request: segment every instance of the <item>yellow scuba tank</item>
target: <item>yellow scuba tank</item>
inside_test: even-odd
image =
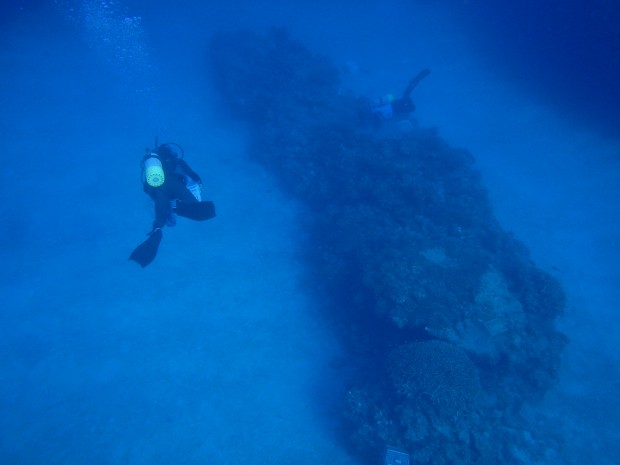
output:
[[[165,182],[165,177],[163,169],[162,164],[156,153],[152,153],[145,158],[143,163],[144,167],[144,172],[145,180],[148,185],[152,187],[159,187]]]

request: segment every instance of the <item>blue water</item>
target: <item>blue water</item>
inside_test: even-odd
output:
[[[323,297],[307,284],[307,267],[298,247],[306,238],[303,207],[280,191],[273,177],[249,157],[249,128],[232,119],[210,82],[206,56],[208,40],[216,31],[284,26],[310,49],[328,56],[343,71],[342,89],[369,96],[398,93],[416,71],[429,66],[432,74],[414,92],[418,125],[435,128],[448,143],[472,151],[500,223],[529,247],[535,262],[562,282],[568,295],[568,310],[558,326],[572,339],[564,354],[561,380],[540,408],[565,435],[570,464],[595,456],[600,464],[615,463],[619,426],[617,394],[619,383],[617,344],[620,296],[616,271],[620,262],[619,184],[620,144],[610,129],[617,121],[617,39],[608,23],[578,21],[592,4],[581,2],[555,15],[555,3],[540,11],[525,3],[517,12],[472,2],[227,2],[176,2],[62,0],[3,4],[0,38],[3,221],[0,233],[2,247],[0,345],[0,464],[121,464],[362,463],[342,438],[339,401],[346,388],[347,362],[338,336],[322,318]],[[144,270],[126,260],[132,248],[144,239],[152,221],[152,208],[139,183],[139,160],[156,137],[181,143],[193,168],[201,174],[207,196],[216,202],[219,217],[207,223],[182,222],[166,232],[156,261]],[[595,1],[591,18],[618,16],[617,8]]]
[[[491,56],[498,71],[505,75],[507,79],[517,81],[538,99],[552,104],[567,117],[579,119],[582,124],[589,124],[592,130],[614,133],[620,120],[619,104],[620,94],[617,84],[620,74],[620,40],[617,27],[620,16],[620,9],[612,2],[602,0],[590,2],[579,0],[550,0],[543,3],[529,0],[515,2],[509,5],[480,2],[448,2],[458,7],[470,34],[475,37],[482,51]]]

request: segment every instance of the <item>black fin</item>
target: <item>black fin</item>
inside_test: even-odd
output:
[[[148,265],[155,259],[163,234],[161,229],[157,229],[150,235],[148,239],[135,248],[128,259],[136,262],[144,268]]]
[[[191,203],[179,202],[174,210],[176,214],[193,220],[202,221],[214,218],[216,215],[214,203],[210,201],[203,201],[201,202]]]

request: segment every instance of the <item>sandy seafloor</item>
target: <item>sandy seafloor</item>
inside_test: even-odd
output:
[[[297,222],[304,207],[280,193],[272,176],[248,159],[246,128],[231,120],[209,86],[204,49],[214,31],[284,26],[311,49],[327,55],[344,68],[354,62],[364,70],[345,75],[342,86],[371,96],[400,91],[412,74],[427,66],[433,73],[415,92],[416,118],[421,127],[435,126],[450,144],[465,147],[475,155],[501,224],[528,245],[536,262],[563,282],[569,298],[567,312],[560,324],[573,343],[567,348],[560,387],[549,395],[547,410],[570,431],[581,431],[584,444],[575,446],[581,453],[591,446],[603,462],[614,456],[612,445],[620,430],[617,405],[617,344],[620,298],[617,275],[620,251],[618,211],[620,152],[617,144],[524,93],[516,83],[500,78],[470,44],[462,28],[448,12],[397,1],[346,5],[333,2],[274,2],[253,6],[251,1],[198,7],[189,2],[137,2],[126,4],[86,1],[42,11],[26,9],[7,21],[0,38],[0,64],[3,220],[1,229],[3,309],[0,318],[0,464],[355,464],[338,437],[341,356],[338,341],[320,315],[321,302],[309,285],[298,245],[307,238]],[[149,229],[153,212],[139,182],[139,160],[155,136],[184,145],[187,160],[204,178],[206,195],[217,203],[218,218],[202,224],[180,220],[177,228],[166,230],[157,260],[144,271],[126,258]],[[117,43],[132,53],[118,57]]]

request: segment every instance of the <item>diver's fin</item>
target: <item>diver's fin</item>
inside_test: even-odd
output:
[[[194,203],[178,202],[174,212],[178,215],[194,220],[201,221],[210,219],[216,216],[214,203],[210,201],[203,201]]]
[[[157,229],[150,234],[149,238],[134,249],[129,258],[129,259],[134,261],[144,268],[152,262],[156,256],[163,234],[161,229]]]
[[[416,75],[409,83],[405,91],[403,96],[406,97],[410,96],[411,93],[414,89],[420,82],[421,81],[431,73],[430,69],[426,68],[425,68]]]

